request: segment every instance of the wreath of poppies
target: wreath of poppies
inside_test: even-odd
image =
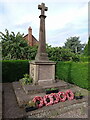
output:
[[[49,95],[45,95],[43,98],[45,105],[48,106],[53,104],[53,98],[51,94]]]
[[[53,103],[55,104],[59,102],[59,98],[58,94],[54,93],[51,93],[51,95],[53,99]]]
[[[37,107],[40,108],[43,106],[44,102],[42,97],[38,96],[34,97],[34,99],[32,100],[34,103],[38,103],[36,102],[39,101],[39,104],[37,104]]]
[[[74,95],[72,91],[71,90],[67,90],[66,92],[66,96],[68,99],[69,100],[73,100],[74,99]]]
[[[66,98],[69,100],[70,100],[74,99],[74,95],[72,91],[70,90],[68,90],[65,92],[52,93],[48,95],[45,95],[43,98],[39,96],[34,97],[32,101],[35,103],[39,103],[37,105],[38,108],[40,108],[45,104],[47,106],[57,103],[60,101],[61,102],[65,102]]]
[[[65,92],[58,92],[58,95],[61,102],[65,102],[66,98],[66,96]]]

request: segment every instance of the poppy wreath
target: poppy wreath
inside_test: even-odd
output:
[[[66,96],[65,92],[59,92],[57,93],[61,102],[65,102],[66,98]]]
[[[54,93],[49,94],[52,96],[53,100],[53,102],[54,104],[59,102],[59,98],[58,94]],[[54,99],[55,99],[55,100],[54,101]]]
[[[32,101],[35,103],[38,101],[41,102],[36,106],[39,108],[41,108],[44,104],[43,98],[39,96],[35,96]]]
[[[45,95],[43,98],[45,105],[48,106],[53,104],[53,100],[52,95],[48,94],[50,95]],[[49,102],[47,102],[47,99],[49,99]]]
[[[72,91],[71,90],[67,90],[66,93],[66,97],[67,95],[68,100],[73,100],[74,99],[74,95]]]

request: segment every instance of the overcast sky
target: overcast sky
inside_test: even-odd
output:
[[[5,29],[7,29],[11,32],[12,31],[16,33],[18,32],[26,34],[28,33],[28,27],[31,26],[33,31],[32,31],[37,40],[38,40],[39,36],[39,31],[40,21],[39,16],[41,12],[42,11],[38,10],[38,4],[45,3],[46,7],[48,7],[48,11],[45,12],[46,17],[47,16],[45,20],[46,24],[46,41],[49,45],[56,46],[63,46],[67,38],[75,36],[80,37],[80,41],[83,43],[87,43],[88,39],[88,1],[90,0],[0,0],[0,31],[5,32]]]

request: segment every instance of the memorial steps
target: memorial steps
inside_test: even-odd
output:
[[[16,96],[18,105],[18,107],[22,107],[24,110],[23,105],[24,104],[28,102],[28,101],[33,99],[36,96],[42,96],[42,97],[46,95],[45,90],[47,88],[51,88],[51,86],[54,87],[58,87],[59,89],[59,91],[63,91],[63,92],[67,90],[68,89],[72,90],[72,92],[74,92],[77,90],[75,89],[80,90],[85,94],[86,94],[86,90],[83,89],[71,84],[65,82],[61,80],[58,81],[60,82],[57,82],[51,85],[46,86],[42,86],[36,85],[38,86],[30,85],[24,85],[24,86],[19,82],[14,82],[12,83],[13,85],[14,92]],[[43,107],[33,111],[27,112],[26,113],[25,117],[30,118],[41,118],[46,117],[44,118],[48,117],[55,118],[55,116],[59,115],[59,116],[67,112],[73,111],[74,110],[83,109],[83,110],[87,108],[88,104],[88,99],[87,95],[82,99],[78,100],[74,99],[70,101],[68,100],[67,100],[64,102],[59,102],[59,103],[48,106],[43,106]]]
[[[18,104],[20,107],[23,106],[24,103],[26,103],[31,100],[36,96],[42,96],[42,98],[45,94],[46,96],[45,90],[49,88],[59,88],[59,91],[65,91],[65,89],[68,89],[72,87],[74,85],[72,85],[68,83],[68,84],[65,82],[61,80],[61,81],[51,84],[47,85],[49,86],[45,86],[33,85],[34,84],[28,85],[22,85],[21,82],[13,82],[12,85],[13,83],[13,87],[17,100]]]

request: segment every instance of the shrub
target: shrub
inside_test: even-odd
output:
[[[79,61],[79,55],[72,52],[71,51],[70,49],[67,49],[59,47],[55,47],[47,46],[47,51],[49,59],[55,61]]]
[[[85,57],[87,56],[81,56],[80,59],[81,62],[88,62],[90,58],[90,56]]]
[[[29,61],[27,60],[6,60],[2,61],[2,80],[3,78],[2,82],[10,82],[17,81],[22,78],[25,73],[27,73],[28,75],[29,69]]]
[[[21,79],[22,83],[22,84],[26,85],[27,84],[31,84],[33,79],[32,80],[32,76],[31,78],[28,74],[24,74],[24,77]]]

